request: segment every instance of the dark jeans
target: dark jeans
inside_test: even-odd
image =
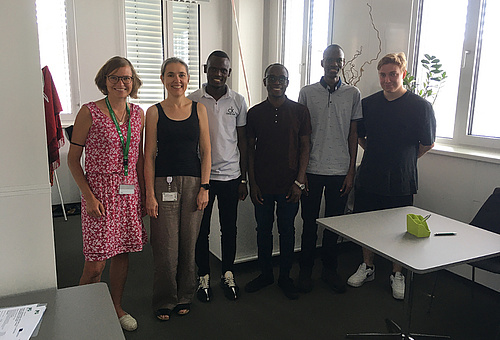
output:
[[[209,258],[209,243],[210,225],[213,206],[216,196],[218,203],[220,228],[221,234],[222,264],[222,275],[227,271],[232,271],[236,253],[236,242],[237,228],[236,223],[237,219],[238,193],[240,178],[228,181],[222,181],[210,180],[209,202],[204,212],[199,235],[196,245],[195,257],[198,268],[198,275],[203,276],[210,273]]]
[[[355,193],[354,206],[354,213],[374,211],[378,210],[409,206],[413,206],[413,194],[401,196],[384,196],[372,193],[356,187]]]
[[[303,270],[311,272],[314,264],[317,236],[317,228],[316,220],[319,216],[321,201],[324,189],[325,201],[325,217],[337,216],[344,214],[348,196],[341,197],[341,190],[345,176],[337,176],[317,175],[308,173],[307,176],[309,192],[308,195],[302,195],[301,200],[301,213],[303,221],[303,230],[301,242],[301,252],[300,265],[301,271]],[[338,235],[331,231],[325,228],[323,232],[323,236],[321,252],[321,256],[324,268],[336,271],[338,265],[337,261],[338,245],[337,246]]]
[[[299,203],[287,203],[285,194],[263,194],[263,205],[255,204],[255,215],[257,227],[258,262],[263,275],[273,277],[272,257],[273,243],[273,230],[275,203],[277,207],[276,211],[279,236],[280,260],[280,277],[289,277],[290,271],[292,266],[294,253],[295,233],[294,221],[298,210]]]

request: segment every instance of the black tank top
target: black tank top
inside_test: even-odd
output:
[[[157,155],[155,165],[155,177],[178,176],[186,176],[201,177],[201,162],[198,154],[199,138],[200,134],[199,127],[199,122],[197,112],[197,103],[193,101],[190,115],[187,119],[180,121],[173,120],[167,117],[160,103],[156,104],[158,111],[157,134]]]

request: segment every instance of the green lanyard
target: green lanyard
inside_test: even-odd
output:
[[[124,175],[127,176],[128,174],[128,157],[131,139],[131,123],[130,110],[128,105],[126,105],[126,110],[129,117],[127,136],[127,140],[125,144],[123,135],[121,129],[107,97],[106,96],[105,100],[108,110],[117,130],[121,142],[123,153],[123,157]]]

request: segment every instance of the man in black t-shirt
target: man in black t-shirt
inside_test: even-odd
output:
[[[358,124],[358,143],[364,150],[363,158],[356,178],[354,212],[364,212],[413,205],[413,196],[417,191],[418,186],[417,171],[417,160],[434,146],[436,123],[432,106],[428,101],[406,90],[403,86],[403,80],[406,74],[406,58],[404,53],[392,53],[382,58],[378,64],[379,79],[382,90],[362,100],[363,119]],[[374,253],[363,247],[363,262],[347,282],[350,286],[359,287],[364,283],[374,279]],[[400,265],[393,263],[393,273],[390,277],[393,297],[397,299],[404,299],[405,284]]]

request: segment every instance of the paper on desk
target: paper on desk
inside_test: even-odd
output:
[[[0,309],[0,340],[29,340],[35,329],[40,323],[46,307],[44,304],[29,304],[31,305],[18,306]]]

